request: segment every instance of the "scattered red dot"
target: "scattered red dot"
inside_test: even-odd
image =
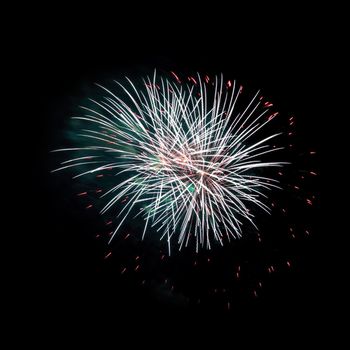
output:
[[[174,76],[178,83],[181,83],[181,81],[178,76],[175,72],[171,71],[170,73]]]
[[[87,195],[87,192],[80,192],[82,193],[78,193],[77,196],[82,196]]]
[[[191,81],[196,85],[197,85],[197,81],[191,76],[189,78],[190,82]]]
[[[306,199],[306,201],[308,205],[312,205],[313,204],[311,200],[310,199]]]

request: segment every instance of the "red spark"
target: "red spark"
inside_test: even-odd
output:
[[[301,188],[295,185],[294,188],[298,190]]]
[[[290,261],[287,261],[286,263],[289,269],[291,266],[291,265]]]
[[[170,73],[174,76],[178,83],[181,84],[181,81],[175,72],[171,71]]]
[[[126,240],[130,235],[129,232],[125,237],[124,239]]]
[[[206,83],[209,83],[210,78],[208,77],[210,76],[206,75],[205,78]]]
[[[140,265],[137,265],[134,270],[135,272],[139,269]]]
[[[232,85],[231,81],[229,80],[227,83],[227,88],[230,88]]]
[[[104,176],[103,174],[98,174],[100,175],[96,175],[96,178],[100,178]]]
[[[253,293],[254,297],[257,297],[258,296],[256,290],[254,290]]]
[[[82,193],[78,193],[77,196],[82,196],[87,195],[87,192],[80,192]]]
[[[230,303],[231,302],[227,302],[227,308],[229,311],[231,306]]]
[[[104,259],[106,259],[112,255],[112,252],[109,252],[109,253],[105,255]]]
[[[317,176],[317,173],[312,171],[308,172],[311,174],[309,175]]]
[[[102,191],[103,190],[100,189],[96,190],[96,193],[101,193]]]
[[[308,205],[312,205],[313,204],[311,200],[310,199],[306,199],[306,201]]]
[[[107,222],[106,225],[109,225],[113,223],[113,221],[111,220]]]
[[[193,81],[194,84],[197,85],[197,81],[191,76],[188,78],[192,81]]]
[[[314,151],[310,151],[309,154],[312,155],[316,154],[316,152]]]
[[[269,102],[265,102],[264,105],[264,107],[268,108],[269,107],[273,106],[273,104]]]
[[[140,257],[141,256],[136,256],[135,260],[137,261]]]
[[[274,113],[268,117],[268,121],[270,121],[271,120],[279,114],[277,111],[276,113]],[[269,106],[270,105],[266,106],[269,107]]]
[[[89,209],[94,205],[90,204],[87,206],[86,205],[86,209]]]
[[[125,274],[123,273],[128,269],[124,268],[123,268],[121,272],[121,274]]]

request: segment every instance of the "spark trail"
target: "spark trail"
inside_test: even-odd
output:
[[[144,220],[143,238],[149,228],[159,233],[161,239],[167,239],[170,254],[171,242],[177,242],[180,249],[194,239],[197,251],[201,247],[210,249],[213,240],[220,244],[242,236],[242,226],[245,221],[255,225],[251,207],[255,206],[268,213],[270,209],[266,203],[267,190],[278,187],[278,180],[260,175],[268,168],[284,166],[285,162],[265,160],[270,154],[283,148],[271,144],[280,133],[265,134],[270,130],[268,126],[277,114],[271,112],[272,103],[264,102],[259,91],[245,104],[240,103],[242,88],[234,81],[225,82],[222,75],[211,80],[207,75],[204,79],[199,75],[192,77],[185,83],[173,72],[173,78],[167,79],[159,77],[154,73],[153,77],[144,79],[141,87],[127,78],[127,84],[117,83],[116,92],[100,86],[105,96],[98,100],[90,100],[94,107],[82,107],[84,114],[73,118],[80,120],[83,127],[78,134],[89,141],[89,146],[59,149],[54,152],[69,151],[78,155],[64,162],[53,172],[70,168],[80,169],[75,178],[94,173],[101,174],[106,170],[115,171],[115,184],[104,192],[100,198],[106,201],[101,214],[118,207],[117,203],[123,202],[125,206],[117,212],[118,222],[110,238],[110,242],[126,220],[141,216]]]

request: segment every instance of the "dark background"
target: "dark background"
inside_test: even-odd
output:
[[[101,264],[105,247],[91,238],[98,218],[94,217],[87,218],[85,211],[74,198],[70,190],[62,187],[49,173],[54,163],[48,151],[61,146],[60,139],[68,117],[82,97],[86,97],[94,83],[126,75],[135,75],[154,69],[194,72],[223,73],[227,77],[239,80],[254,88],[261,88],[276,101],[283,110],[294,114],[298,121],[298,141],[301,148],[317,150],[318,155],[312,167],[320,172],[320,116],[322,112],[320,58],[326,47],[319,44],[320,34],[315,22],[310,22],[310,14],[296,10],[287,9],[276,16],[264,15],[257,19],[247,13],[220,8],[218,13],[192,14],[185,12],[134,18],[132,12],[116,11],[116,17],[98,14],[87,17],[79,13],[60,18],[40,20],[36,28],[30,32],[20,50],[27,57],[24,66],[27,75],[24,83],[28,91],[27,114],[20,116],[26,130],[24,139],[31,156],[25,160],[29,175],[30,185],[25,189],[29,199],[23,218],[30,231],[22,233],[25,262],[21,268],[21,284],[26,292],[21,296],[28,310],[26,314],[28,321],[35,315],[44,323],[61,318],[64,325],[87,324],[95,328],[103,324],[123,324],[123,329],[153,328],[149,317],[155,317],[154,326],[175,322],[178,318],[194,327],[223,324],[229,327],[239,324],[278,327],[296,330],[306,330],[318,321],[324,307],[323,284],[325,283],[320,258],[321,232],[319,228],[319,201],[310,217],[298,217],[301,225],[305,220],[313,226],[313,237],[307,241],[302,240],[292,248],[297,265],[293,272],[280,275],[271,281],[260,300],[237,302],[233,312],[228,313],[211,305],[202,309],[174,305],[173,301],[152,291],[141,288],[131,279],[121,279],[115,263]],[[319,199],[319,178],[311,187]]]

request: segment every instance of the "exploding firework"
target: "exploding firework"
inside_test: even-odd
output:
[[[128,79],[126,84],[117,83],[117,91],[111,90],[99,85],[105,95],[100,100],[91,100],[92,106],[82,107],[83,115],[75,117],[82,125],[79,135],[89,141],[89,146],[60,149],[56,151],[69,151],[78,154],[63,163],[56,171],[71,168],[80,169],[75,178],[94,173],[101,177],[104,171],[114,171],[114,184],[105,190],[100,198],[106,201],[101,214],[115,209],[118,222],[110,238],[110,242],[126,220],[140,216],[144,219],[143,238],[149,229],[158,232],[161,239],[167,239],[170,254],[171,242],[177,242],[180,249],[194,239],[197,252],[199,247],[210,248],[213,241],[223,245],[225,241],[241,237],[243,233],[242,225],[246,222],[254,226],[254,207],[269,213],[266,200],[268,189],[279,188],[277,180],[266,175],[266,169],[283,166],[284,162],[268,160],[270,154],[281,149],[270,143],[281,133],[266,134],[267,126],[278,113],[271,112],[272,104],[263,100],[259,91],[248,101],[242,102],[242,87],[235,82],[225,81],[222,76],[211,79],[207,76],[189,77],[187,82],[182,82],[176,74],[172,73],[173,77],[168,79],[154,76],[142,80],[142,86]],[[125,205],[121,208],[117,204],[121,202]]]

